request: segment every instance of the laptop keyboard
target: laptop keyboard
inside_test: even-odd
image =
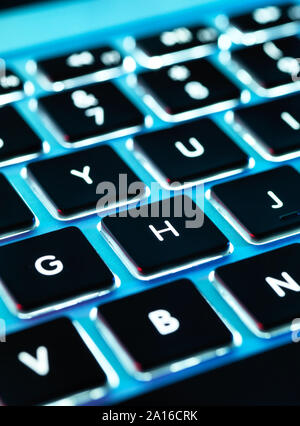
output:
[[[257,393],[257,369],[274,358],[286,369],[285,381],[291,374],[291,362],[298,356],[297,347],[290,345],[223,366],[251,353],[243,352],[244,345],[255,340],[261,351],[272,348],[274,335],[279,345],[290,342],[295,320],[300,313],[297,304],[300,277],[297,264],[300,211],[297,189],[300,183],[296,160],[300,152],[299,80],[299,36],[300,5],[269,5],[226,17],[214,13],[207,22],[183,21],[172,27],[161,26],[161,31],[131,33],[130,28],[116,37],[89,45],[77,40],[55,53],[18,54],[8,58],[8,68],[0,70],[0,167],[0,192],[4,201],[0,213],[0,258],[1,310],[8,327],[5,345],[0,331],[0,400],[4,405],[61,404],[115,404],[129,399],[129,404],[172,403],[210,404],[274,402],[279,393],[266,384],[273,373],[263,369],[265,391]],[[239,375],[253,386],[246,395],[224,389],[224,380],[238,383]],[[109,191],[108,182],[116,188],[115,197],[98,200]],[[177,400],[178,388],[192,396]],[[131,184],[139,187],[139,194],[126,192]],[[190,211],[200,223],[200,227],[193,227]],[[208,393],[195,392],[195,387],[206,388]],[[125,174],[127,180],[125,188],[119,178]],[[179,196],[179,190],[187,190],[183,198]],[[287,403],[295,403],[292,393]]]

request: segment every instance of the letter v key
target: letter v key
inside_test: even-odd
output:
[[[42,346],[39,346],[36,352],[36,357],[34,357],[28,353],[26,352],[21,352],[18,354],[18,358],[20,362],[21,362],[36,373],[37,374],[41,376],[46,376],[49,372],[49,365],[48,352],[46,347]]]
[[[273,204],[271,207],[274,209],[277,209],[282,207],[283,206],[283,202],[279,199],[273,191],[268,191],[267,193],[273,200],[277,204]]]

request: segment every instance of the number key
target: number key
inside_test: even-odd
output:
[[[46,121],[53,132],[53,126],[56,130],[58,139],[64,144],[68,146],[80,146],[116,137],[120,137],[140,130],[144,123],[144,117],[132,103],[111,83],[97,83],[72,90],[44,97],[39,100],[39,107],[42,113],[48,117]]]
[[[232,58],[242,68],[248,72],[252,79],[249,83],[259,96],[278,96],[295,91],[299,89],[299,79],[300,63],[299,59],[300,41],[299,37],[294,36],[280,39],[249,47],[232,52]]]
[[[238,88],[210,63],[204,59],[185,62],[158,70],[142,73],[138,75],[138,81],[145,91],[144,101],[165,121],[177,121],[194,117],[218,111],[234,106],[237,102],[240,96],[240,92]]]
[[[89,81],[102,81],[119,75],[122,71],[123,59],[120,52],[107,46],[98,48],[74,52],[70,54],[42,60],[38,61],[37,66],[38,76],[41,83],[47,89],[61,90],[67,88],[71,88]],[[31,61],[28,65],[30,70]]]
[[[218,35],[217,30],[211,27],[200,26],[180,27],[164,31],[159,34],[141,38],[136,41],[136,56],[138,61],[143,65],[149,68],[157,68],[163,65],[169,65],[179,61],[185,60],[190,58],[201,57],[209,54],[216,47]]]
[[[299,5],[291,3],[287,3],[285,4],[267,5],[262,7],[258,7],[251,12],[231,17],[230,20],[231,27],[229,32],[235,42],[239,43],[241,42],[245,44],[253,44],[260,40],[260,37],[264,37],[264,39],[272,36],[279,30],[295,33],[298,29],[297,24],[300,18],[300,9]]]

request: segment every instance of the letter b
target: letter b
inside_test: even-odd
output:
[[[160,310],[153,311],[148,314],[148,317],[157,330],[161,335],[165,335],[170,334],[178,330],[180,324],[178,320],[174,317],[172,317],[170,313],[166,310],[164,310],[160,309]]]

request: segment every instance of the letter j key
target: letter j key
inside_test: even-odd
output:
[[[208,194],[212,203],[247,241],[256,244],[261,244],[275,239],[279,239],[299,232],[300,228],[300,206],[298,194],[298,189],[300,185],[300,175],[295,169],[289,166],[284,166],[274,169],[214,186]]]

